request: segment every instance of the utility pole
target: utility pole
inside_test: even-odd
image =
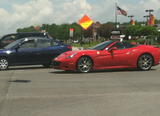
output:
[[[128,17],[132,20],[134,16],[135,15],[129,15]]]
[[[115,30],[117,30],[118,19],[117,14],[117,6],[118,0],[115,0]]]
[[[149,12],[149,20],[148,18],[149,22],[148,20],[148,25],[154,25],[150,23],[152,22],[150,21],[154,20],[152,19],[153,17],[152,12],[154,12],[154,10],[152,9],[147,9],[149,10],[145,10],[148,14]]]
[[[144,10],[149,13],[149,17],[153,11],[154,13],[154,10],[152,9],[147,9],[149,10]]]
[[[133,20],[134,15],[130,15],[128,16],[130,19],[130,21],[134,21]]]
[[[146,26],[147,24],[149,19],[149,15],[144,15],[146,16],[142,16],[146,19]]]

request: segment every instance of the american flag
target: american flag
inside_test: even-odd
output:
[[[117,7],[117,13],[118,15],[122,15],[127,16],[127,12],[119,7],[118,5]]]

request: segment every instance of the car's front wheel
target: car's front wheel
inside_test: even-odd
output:
[[[78,61],[77,64],[77,68],[78,72],[85,73],[86,73],[92,70],[93,63],[91,59],[92,58],[90,58],[86,56],[82,56]]]
[[[153,64],[153,57],[151,55],[147,54],[144,54],[140,56],[138,60],[138,67],[140,70],[144,70],[145,71],[150,70]]]
[[[8,60],[5,58],[0,58],[0,70],[7,70],[9,65]]]
[[[47,64],[43,64],[43,67],[46,68],[50,68],[51,66],[51,64],[49,63]]]

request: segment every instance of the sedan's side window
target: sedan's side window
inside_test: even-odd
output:
[[[35,47],[40,48],[44,48],[52,46],[51,45],[51,41],[47,39],[38,39],[37,44],[37,46]]]
[[[4,39],[3,37],[2,43],[7,44],[12,42],[16,40],[17,38],[17,36],[15,35],[9,35],[10,36],[6,36]]]
[[[20,48],[35,48],[35,44],[34,40],[30,40],[26,42],[21,45]]]
[[[59,43],[55,41],[50,42],[52,43],[52,46],[56,46],[60,44]]]

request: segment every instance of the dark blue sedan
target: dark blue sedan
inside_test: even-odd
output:
[[[31,37],[27,38],[23,38],[13,42],[2,49],[0,49],[0,70],[4,70],[8,69],[9,66],[22,65],[42,65],[45,67],[49,67],[51,63],[52,59],[64,52],[73,50],[72,49],[72,47],[63,43],[62,42],[51,39],[50,39],[43,37]]]

